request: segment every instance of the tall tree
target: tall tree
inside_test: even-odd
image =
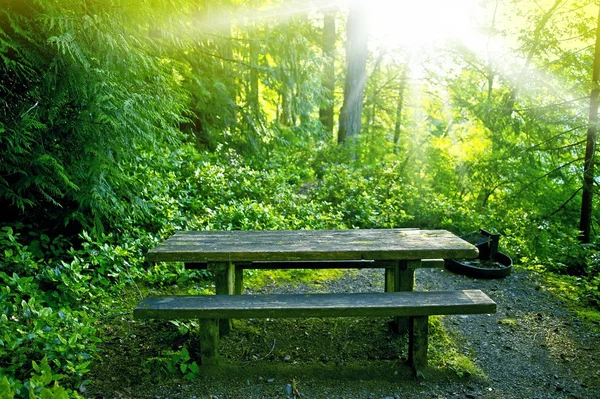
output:
[[[404,65],[400,79],[400,83],[398,89],[398,98],[396,110],[396,117],[395,124],[393,142],[394,140],[394,153],[398,154],[400,142],[401,129],[403,112],[404,104],[404,94],[406,86],[408,76],[409,66],[410,59],[408,59]]]
[[[581,233],[580,240],[585,243],[590,243],[592,214],[593,208],[594,170],[595,156],[598,126],[598,115],[600,88],[600,8],[598,18],[596,33],[596,39],[592,73],[592,87],[590,95],[589,114],[589,124],[587,132],[587,137],[583,177],[583,189],[580,222],[580,229]]]
[[[334,126],[334,112],[335,68],[335,46],[336,36],[335,13],[333,10],[326,10],[324,16],[324,21],[322,43],[322,48],[325,61],[323,73],[323,88],[325,91],[325,100],[319,111],[320,120],[327,132],[332,134]]]
[[[367,45],[368,38],[366,21],[365,19],[366,11],[364,7],[357,5],[353,5],[350,9],[347,22],[346,62],[347,68],[344,92],[344,101],[340,113],[338,139],[338,143],[342,143],[350,139],[356,138],[360,132],[361,126],[361,117],[363,105],[363,99],[366,80],[366,65],[368,52]]]

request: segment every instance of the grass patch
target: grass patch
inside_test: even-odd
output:
[[[499,324],[506,327],[513,328],[517,327],[519,323],[518,322],[517,320],[509,318],[505,318],[507,319],[502,319],[498,320],[498,324]]]
[[[588,309],[580,308],[575,310],[578,315],[582,318],[595,324],[600,325],[600,311],[595,309]]]
[[[543,285],[541,288],[546,290],[556,297],[560,299],[574,312],[582,319],[600,326],[600,309],[593,303],[590,292],[594,292],[589,281],[581,277],[558,274],[546,271],[541,273],[539,270],[534,270]]]
[[[451,335],[446,329],[441,322],[442,316],[431,316],[429,320],[430,337],[429,338],[429,362],[430,366],[452,370],[457,376],[461,377],[476,376],[484,378],[485,374],[474,362],[472,356],[468,356],[459,352],[456,340],[461,337]]]

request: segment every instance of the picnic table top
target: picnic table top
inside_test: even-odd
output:
[[[476,247],[453,234],[444,230],[392,229],[357,229],[355,230],[289,230],[267,231],[194,231],[178,232],[148,252],[147,259],[151,261],[214,262],[292,261],[361,260],[392,260],[447,259],[477,258],[478,252]]]

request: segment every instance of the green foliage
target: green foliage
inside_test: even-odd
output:
[[[151,152],[161,144],[165,146],[176,144],[181,136],[175,128],[182,120],[184,94],[180,86],[175,63],[165,61],[153,51],[150,40],[143,40],[144,15],[153,12],[150,4],[143,2],[137,10],[127,9],[124,14],[111,14],[111,1],[93,2],[82,7],[78,1],[51,2],[40,0],[26,3],[10,0],[0,14],[0,58],[1,92],[0,145],[3,161],[0,167],[0,200],[8,215],[18,218],[60,226],[73,222],[99,232],[105,227],[126,216],[140,218],[148,216],[148,205],[138,196],[144,184],[133,172],[142,164],[154,164],[154,158]]]
[[[597,244],[580,245],[576,228],[582,134],[587,122],[584,113],[592,52],[585,48],[594,20],[574,2],[545,22],[539,7],[526,7],[517,14],[529,24],[516,30],[514,52],[527,62],[512,75],[488,58],[459,46],[426,64],[418,83],[408,75],[398,148],[392,141],[402,75],[408,57],[403,53],[371,57],[363,118],[364,130],[353,146],[337,147],[325,133],[316,115],[326,92],[322,84],[321,15],[299,12],[278,23],[264,16],[243,17],[255,3],[231,1],[225,11],[214,1],[90,1],[6,0],[0,10],[0,224],[0,396],[63,397],[85,383],[100,343],[97,321],[130,304],[121,292],[154,286],[197,293],[209,290],[205,271],[185,271],[182,265],[145,265],[144,253],[161,239],[179,230],[391,228],[395,227],[444,228],[460,234],[484,227],[502,233],[501,246],[519,264],[555,277],[554,291],[570,300],[600,307],[600,256]],[[145,368],[158,364],[163,373],[192,379],[199,371],[186,348],[150,359]],[[435,359],[462,374],[477,372],[466,360],[456,356],[451,359]],[[286,275],[291,280],[330,278],[335,273],[311,274],[295,271]],[[254,273],[247,277],[257,285],[280,275]],[[490,33],[506,36],[512,31],[491,26]],[[182,336],[194,326],[178,325]]]
[[[57,291],[44,290],[46,282],[42,276],[51,266],[42,261],[34,260],[32,254],[16,240],[17,237],[10,228],[4,228],[0,234],[0,241],[5,249],[0,275],[1,288],[0,293],[0,306],[3,314],[0,323],[0,363],[4,375],[19,380],[25,379],[26,365],[40,358],[43,353],[63,373],[78,382],[89,370],[90,361],[95,350],[97,341],[93,318],[89,318],[87,311],[70,308],[74,305],[72,295],[81,301],[89,289],[82,281],[81,271],[65,263],[54,263],[53,267],[58,275],[55,281]]]
[[[190,354],[187,348],[184,347],[178,351],[170,351],[158,357],[149,358],[142,366],[145,371],[149,373],[152,372],[153,378],[162,378],[176,376],[189,380],[193,380],[199,375],[200,367],[197,362],[191,359]]]
[[[191,361],[190,355],[188,350],[184,347],[178,352],[173,353],[171,356],[170,361],[167,362],[167,368],[170,373],[173,374],[180,371],[185,379],[194,379],[198,375],[199,371],[199,367],[196,361]]]
[[[0,382],[0,397],[5,398],[14,398],[15,396],[28,397],[31,399],[61,399],[76,398],[80,397],[76,392],[66,389],[59,385],[59,381],[63,379],[64,375],[53,373],[46,357],[44,357],[39,364],[34,361],[32,363],[33,372],[29,380],[22,385],[10,381],[5,375]]]
[[[99,341],[96,327],[98,311],[102,310],[100,299],[111,293],[119,293],[125,286],[133,283],[133,276],[140,276],[144,274],[142,267],[142,251],[156,242],[145,237],[128,240],[122,237],[122,245],[109,244],[113,236],[102,236],[102,242],[94,241],[84,233],[81,250],[65,249],[64,238],[51,240],[47,237],[34,235],[28,247],[22,243],[20,234],[5,226],[0,232],[0,245],[3,249],[3,257],[0,263],[0,308],[2,312],[0,323],[0,374],[8,379],[12,390],[18,393],[29,377],[28,365],[41,360],[43,356],[62,377],[66,387],[78,387],[86,383],[85,376],[89,372]],[[41,380],[32,379],[32,386],[45,389],[35,393],[43,397],[51,393],[59,395],[62,391],[58,388],[47,387],[49,381],[45,365],[40,363]],[[38,257],[40,251],[46,253],[46,258]]]

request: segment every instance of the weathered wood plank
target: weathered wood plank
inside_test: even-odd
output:
[[[144,299],[134,310],[134,317],[142,319],[156,318],[160,319],[213,318],[272,318],[287,317],[292,318],[315,317],[366,317],[413,316],[455,314],[495,313],[496,303],[479,290],[464,290],[466,291],[357,294],[270,295],[251,295],[177,296],[155,297]]]
[[[258,269],[263,270],[276,269],[350,269],[377,268],[392,269],[397,262],[393,260],[344,260],[342,261],[330,260],[324,261],[260,261],[236,263],[236,267],[240,267],[244,269]],[[421,259],[420,268],[440,268],[444,267],[444,259]],[[205,262],[185,262],[185,269],[196,270],[208,269],[208,264]]]
[[[340,261],[334,260],[327,260],[325,261],[258,261],[252,262],[243,266],[246,269],[351,269],[374,268],[392,268],[395,263],[393,260],[344,260]]]
[[[228,261],[235,262],[270,261],[361,260],[377,260],[475,258],[478,253],[476,247],[446,231],[440,230],[371,229],[373,230],[305,230],[283,231],[219,231],[181,232],[176,234],[148,252],[147,259],[153,261],[172,261],[195,262]]]

